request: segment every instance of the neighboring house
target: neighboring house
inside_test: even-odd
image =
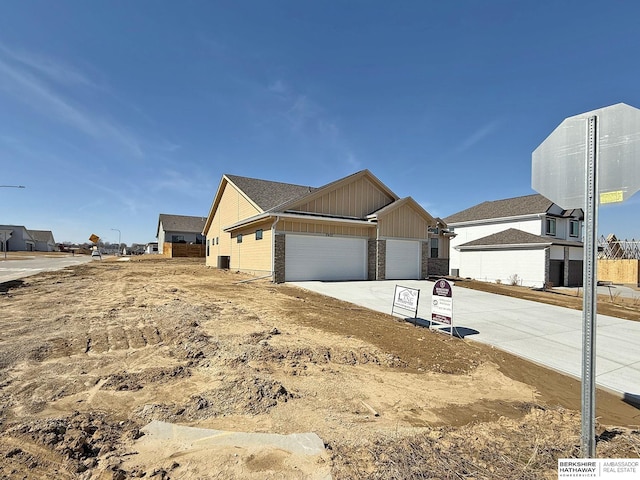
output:
[[[24,226],[6,225],[0,225],[0,248],[4,249],[6,244],[6,251],[36,251],[36,243],[28,231]]]
[[[203,231],[206,235],[207,246],[206,265],[245,272],[258,276],[272,276],[273,282],[317,280],[421,279],[429,275],[430,235],[428,228],[436,226],[436,220],[410,197],[401,199],[370,172],[364,170],[317,188],[230,175],[223,175],[209,212]]]
[[[451,275],[485,281],[507,283],[539,288],[551,284],[555,286],[577,286],[582,284],[583,244],[582,235],[583,212],[579,210],[565,210],[541,195],[536,194],[514,198],[485,202],[450,216],[444,219],[449,228],[456,236],[451,239],[450,258]]]
[[[36,251],[51,252],[56,251],[56,244],[53,235],[52,231],[32,230],[27,230],[35,242],[35,247]]]
[[[158,239],[158,253],[163,254],[164,252],[166,243],[185,244],[204,244],[203,228],[206,220],[204,217],[185,216],[165,214],[160,214],[159,217],[156,236]]]
[[[147,244],[145,249],[144,253],[149,254],[158,254],[158,243],[156,242],[152,242]]]

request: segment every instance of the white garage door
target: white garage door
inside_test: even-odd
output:
[[[367,280],[367,239],[357,238],[334,237],[303,235],[297,235],[287,234],[285,242],[285,281],[323,280]]]
[[[385,279],[420,279],[421,275],[421,246],[419,241],[395,240],[386,240],[386,254]]]

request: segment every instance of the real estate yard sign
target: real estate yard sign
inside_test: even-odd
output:
[[[432,295],[432,322],[443,323],[451,326],[451,335],[453,335],[453,309],[452,286],[447,280],[441,279],[435,282]]]
[[[392,314],[394,314],[396,309],[412,312],[413,316],[412,318],[416,319],[418,308],[420,290],[396,285],[394,295],[394,299],[392,309]]]

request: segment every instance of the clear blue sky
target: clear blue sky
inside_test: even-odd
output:
[[[640,2],[603,1],[336,1],[41,1],[3,1],[0,16],[0,185],[26,185],[26,189],[0,188],[0,223],[53,231],[56,241],[84,242],[94,232],[110,243],[120,239],[128,244],[154,241],[159,213],[206,216],[222,175],[226,173],[318,187],[366,167],[401,197],[411,196],[434,216],[445,217],[484,201],[531,194],[531,153],[564,118],[620,102],[640,108]],[[640,197],[639,193],[623,204],[600,208],[600,233],[640,239]]]

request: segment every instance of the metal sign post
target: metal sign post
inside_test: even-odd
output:
[[[597,229],[598,207],[598,144],[597,140],[598,126],[598,116],[592,116],[587,121],[587,177],[585,185],[585,226],[583,280],[584,291],[583,300],[583,349],[581,394],[582,404],[581,443],[582,457],[587,458],[594,458],[596,453],[595,434],[595,343],[597,308]]]
[[[586,458],[594,458],[596,453],[595,430],[595,347],[597,308],[597,248],[598,204],[623,202],[640,189],[640,109],[621,103],[565,119],[532,154],[532,188],[566,210],[583,209],[585,216],[584,234],[583,281],[584,292],[583,305],[582,409],[581,454]]]

